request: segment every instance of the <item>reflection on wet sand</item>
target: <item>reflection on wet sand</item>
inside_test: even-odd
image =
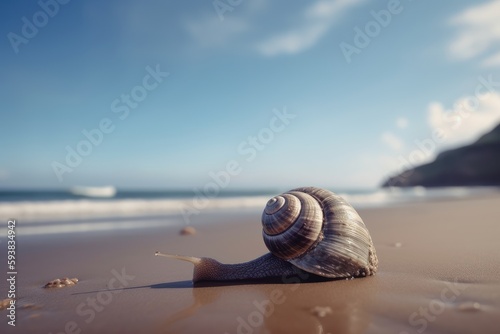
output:
[[[161,332],[210,332],[210,328],[219,328],[218,333],[290,333],[294,332],[307,333],[360,333],[365,332],[370,322],[370,315],[369,311],[375,282],[371,278],[363,279],[332,281],[300,282],[300,277],[288,278],[287,284],[272,282],[252,282],[212,283],[197,284],[192,289],[185,289],[187,294],[191,290],[193,301],[190,305],[169,316],[161,325]]]

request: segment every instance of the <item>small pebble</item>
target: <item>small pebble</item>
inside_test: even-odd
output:
[[[180,231],[180,235],[192,235],[196,233],[196,229],[195,228],[191,226],[189,226],[182,228]]]
[[[0,310],[7,309],[10,305],[10,303],[12,299],[5,299],[0,301]]]
[[[471,312],[479,311],[481,309],[481,305],[477,302],[463,302],[458,305],[458,308],[460,311]]]
[[[78,281],[78,279],[76,278],[72,278],[64,277],[66,278],[59,279],[55,279],[51,281],[50,281],[44,285],[44,288],[60,288],[68,286],[72,286],[76,284]]]
[[[398,248],[402,247],[402,243],[400,242],[396,242],[395,244],[394,242],[394,247]]]
[[[312,314],[318,317],[324,317],[329,314],[332,314],[332,310],[331,307],[328,306],[324,307],[320,306],[316,306],[310,310]]]

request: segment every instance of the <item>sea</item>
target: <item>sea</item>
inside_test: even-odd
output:
[[[178,225],[190,225],[202,223],[204,216],[224,213],[239,214],[254,214],[257,221],[267,201],[272,197],[285,191],[278,189],[220,191],[217,195],[188,190],[151,190],[145,191],[116,189],[112,187],[80,187],[64,190],[0,190],[0,218],[6,221],[0,225],[0,237],[7,234],[7,220],[16,218],[18,233],[26,235],[54,234],[120,230]],[[330,189],[343,197],[356,209],[395,206],[414,202],[469,197],[498,191],[499,188],[483,187],[462,187],[434,188],[413,187],[413,188],[343,189]]]

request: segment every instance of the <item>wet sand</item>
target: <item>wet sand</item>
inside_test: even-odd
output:
[[[259,282],[205,283],[194,286],[191,282],[192,264],[153,256],[156,250],[188,255],[213,257],[225,263],[245,262],[267,252],[261,239],[260,212],[201,214],[195,223],[197,234],[179,235],[180,226],[141,230],[18,237],[18,259],[16,327],[7,326],[7,310],[1,310],[1,333],[287,333],[498,333],[500,326],[500,195],[493,195],[464,200],[441,201],[384,208],[359,210],[373,238],[379,259],[379,271],[375,276],[350,280],[303,282],[301,277],[288,277],[286,282]],[[61,277],[76,277],[80,280],[74,287],[43,289],[45,283]],[[6,280],[0,283],[1,300],[6,297]],[[7,241],[3,238],[0,245],[5,246]],[[2,264],[6,255],[2,252]]]

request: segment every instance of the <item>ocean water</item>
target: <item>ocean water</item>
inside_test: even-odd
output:
[[[172,225],[189,225],[193,218],[205,214],[249,212],[259,216],[268,199],[283,191],[276,190],[226,191],[210,197],[193,191],[133,191],[108,188],[90,188],[50,191],[36,190],[0,191],[0,216],[6,222],[0,226],[0,237],[5,236],[7,219],[15,218],[18,222],[18,232],[23,235],[48,234],[142,228]],[[418,201],[454,198],[463,198],[489,192],[498,191],[498,188],[478,187],[471,188],[463,187],[456,187],[433,189],[415,187],[406,189],[331,190],[342,196],[357,209],[369,207],[383,207]]]

